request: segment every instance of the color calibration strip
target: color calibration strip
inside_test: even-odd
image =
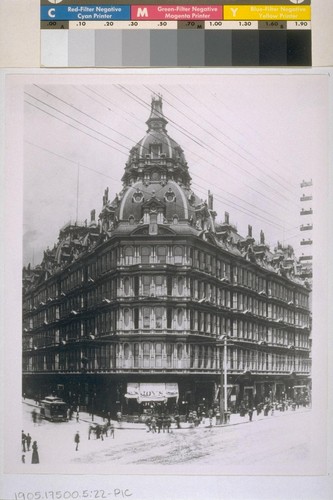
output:
[[[41,65],[45,67],[215,67],[238,66],[311,66],[311,9],[309,0],[280,0],[278,5],[267,5],[257,0],[256,5],[236,4],[179,4],[108,4],[103,0],[97,5],[82,4],[88,0],[80,0],[80,5],[74,4],[73,0],[41,0]]]

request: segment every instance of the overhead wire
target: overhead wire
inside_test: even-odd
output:
[[[203,143],[198,142],[197,138],[193,138],[189,135],[183,127],[179,125],[166,115],[165,116],[169,122],[173,124],[174,128],[184,135],[197,144],[203,149],[207,150],[207,145]],[[119,86],[126,94],[131,97],[137,102],[147,109],[148,106],[143,99],[139,98],[132,92],[122,86]],[[226,170],[221,167],[217,167],[216,164],[211,162],[205,158],[196,153],[195,154],[196,156],[212,166],[220,173],[223,172],[230,176],[230,170]],[[252,174],[232,160],[229,159],[220,154],[221,158],[245,171],[245,173],[249,175],[260,181],[257,177]],[[244,183],[246,185],[252,190],[261,196],[271,201],[271,197],[268,196],[254,188],[248,184]],[[282,195],[283,198],[290,202],[287,198]],[[157,93],[151,90],[150,91],[156,94]],[[170,106],[174,107],[173,105]],[[214,155],[214,149],[213,152]],[[238,178],[239,181],[239,175]]]
[[[255,178],[259,182],[266,186],[266,187],[288,201],[291,201],[279,191],[276,190],[272,185],[268,184],[264,181],[251,172],[250,172],[244,167],[235,162],[222,154],[211,146],[207,147],[216,154],[222,157],[221,158],[226,160],[237,166],[240,170],[244,171],[249,175]],[[175,109],[184,117],[191,120],[194,123],[204,132],[209,135],[207,137],[213,138],[222,144],[233,152],[240,156],[242,159],[248,162],[253,166],[256,167],[256,165],[245,157],[227,145],[217,137],[199,124],[191,118],[190,118],[182,111],[181,113],[171,102],[164,98],[165,102]],[[151,92],[153,90],[146,86]],[[220,169],[219,166],[215,168]],[[194,138],[196,136],[193,134]],[[188,107],[190,106],[184,105]]]
[[[111,138],[102,133],[97,131],[91,127],[81,122],[75,118],[63,112],[51,105],[32,95],[27,92],[25,92],[25,94],[34,99],[45,106],[46,106],[52,109],[58,113],[63,115],[77,123],[96,133],[109,140],[112,142],[114,142],[119,146],[120,146],[128,151],[128,148],[114,139]]]
[[[240,155],[243,158],[260,171],[270,178],[274,182],[278,183],[282,188],[292,193],[288,186],[284,186],[281,182],[273,178],[269,171],[265,170],[261,168],[256,164]],[[238,144],[229,136],[221,130],[219,130],[220,133],[233,143],[239,148],[249,155],[255,157],[253,158],[262,163],[262,160],[261,160],[255,156],[249,151]],[[193,95],[188,89],[181,85],[179,86],[197,102],[204,104],[198,97]],[[219,114],[215,113],[213,109],[209,108],[209,112],[213,114],[213,116],[221,121],[225,122],[225,120],[222,120]],[[284,178],[276,173],[280,180],[286,182]],[[229,148],[234,152],[238,155],[238,152],[232,148]],[[205,118],[204,121],[210,124]],[[190,109],[193,109],[189,106],[186,106]],[[171,93],[168,89],[167,91]]]
[[[277,227],[281,227],[282,228],[283,226],[277,224],[272,222],[272,221],[262,217],[263,216],[259,216],[253,212],[245,209],[246,208],[241,207],[235,203],[231,204],[233,202],[231,202],[227,200],[221,200],[222,202],[227,203],[231,206],[237,210],[241,211],[241,212],[246,214],[248,213],[255,217],[259,220],[263,220]],[[54,107],[47,104],[37,98],[36,98],[30,94],[27,94],[31,97],[32,97],[38,101],[52,108],[52,109],[56,109]],[[51,114],[49,115],[55,118],[60,119]],[[59,121],[62,121],[68,125],[73,126],[62,120]],[[45,112],[45,110],[41,110],[39,107],[35,106],[38,109]],[[68,115],[64,113],[60,112],[63,114],[67,117],[68,117]],[[77,122],[81,124],[83,123],[76,120],[75,121]],[[87,127],[87,126],[83,124],[83,125],[92,130],[91,127]],[[69,104],[65,101],[62,101],[66,104]],[[115,148],[115,149],[124,154],[124,153]],[[77,108],[76,109],[81,112],[83,112]],[[84,133],[86,132],[84,132],[78,129],[76,129]],[[32,105],[32,104],[27,101],[27,103]],[[106,137],[111,140],[108,136],[104,136]],[[59,113],[59,110],[55,110],[58,111]],[[97,138],[94,139],[98,140]],[[100,141],[103,142],[104,144],[104,141]],[[91,134],[86,134],[89,135]],[[124,147],[126,146],[121,146]],[[233,196],[235,195],[230,195]]]
[[[136,101],[147,109],[149,109],[148,105],[141,99],[141,101],[140,102],[139,97]],[[207,162],[207,159],[199,156],[197,154],[192,151],[188,150],[188,151],[197,156],[201,159]],[[106,97],[102,95],[95,91],[93,92],[104,100]],[[261,195],[264,196],[261,192],[259,192],[252,187],[251,186],[247,186],[251,189],[255,191]],[[237,199],[237,196],[231,193],[228,193],[224,188],[223,191],[227,193],[231,196],[235,196]],[[107,100],[116,106],[111,100],[107,98]],[[211,164],[213,167],[217,167],[215,165],[210,162],[207,163]],[[281,207],[285,209],[285,210],[289,210],[283,206]],[[97,101],[100,105],[104,105],[98,101]],[[243,202],[247,203],[249,203],[244,200],[242,200]],[[139,121],[141,124],[141,121],[136,118],[138,122]],[[143,148],[148,150],[148,148],[146,148],[143,146],[142,145]],[[131,115],[131,116],[133,115],[127,112],[127,114]],[[194,176],[198,174],[192,174]],[[271,201],[272,201],[270,198],[268,199]],[[215,185],[215,189],[217,188]],[[88,89],[91,90],[92,92],[92,89]],[[83,94],[87,95],[86,93]],[[89,94],[88,97],[90,97]],[[166,144],[165,141],[164,144]]]

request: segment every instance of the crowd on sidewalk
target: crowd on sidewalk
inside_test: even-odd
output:
[[[254,406],[250,405],[241,404],[237,413],[228,413],[228,418],[222,422],[218,409],[211,408],[207,411],[193,410],[189,411],[186,416],[176,413],[171,415],[166,412],[148,415],[144,421],[138,422],[140,424],[127,422],[125,416],[118,412],[115,420],[111,419],[110,412],[105,415],[101,416],[90,414],[86,412],[80,412],[78,408],[68,408],[68,421],[72,421],[81,422],[87,425],[87,440],[93,439],[103,441],[109,437],[115,439],[115,429],[146,429],[146,432],[154,434],[169,433],[177,429],[182,429],[198,427],[211,427],[221,424],[235,424],[244,423],[248,421],[252,422],[254,417],[257,419],[273,416],[278,412],[296,411],[300,408],[306,408],[310,405],[308,400],[301,401],[284,399],[284,400],[272,402],[267,400]],[[27,463],[27,454],[31,454],[29,461],[33,464],[39,464],[38,442],[22,430],[22,463]],[[31,415],[34,426],[41,424],[42,419],[40,414],[34,406]],[[74,447],[75,451],[79,451],[81,436],[78,429],[74,435]],[[37,405],[30,402],[26,401],[28,404]]]
[[[22,432],[22,463],[26,463],[26,453],[30,452],[31,451],[32,452],[31,459],[31,463],[34,464],[38,464],[39,460],[38,445],[36,440],[33,441],[32,446],[31,445],[32,439],[32,438],[28,432],[26,435],[23,429]]]

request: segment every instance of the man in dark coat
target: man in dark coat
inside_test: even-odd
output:
[[[79,431],[77,431],[74,438],[74,442],[76,443],[76,451],[78,451],[79,441],[80,443],[80,438]]]
[[[22,451],[25,452],[26,452],[26,435],[22,429]]]
[[[29,433],[26,436],[27,451],[30,451],[30,446],[32,438],[31,437]]]

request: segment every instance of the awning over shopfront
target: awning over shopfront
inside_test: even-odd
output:
[[[136,399],[138,403],[147,402],[166,402],[168,398],[176,397],[178,401],[179,394],[178,385],[177,383],[132,383],[127,383],[127,392],[125,395],[126,398],[131,399]]]

